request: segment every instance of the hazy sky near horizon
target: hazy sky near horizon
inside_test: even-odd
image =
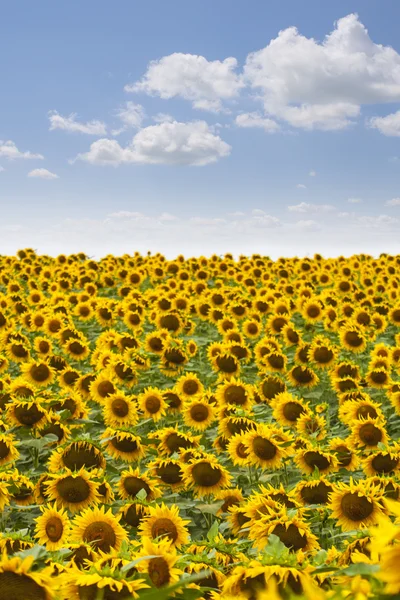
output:
[[[147,250],[164,252],[167,256],[232,252],[236,254],[259,252],[270,256],[295,255],[400,252],[400,5],[399,0],[339,0],[323,3],[319,0],[204,0],[200,3],[183,0],[110,1],[93,0],[61,2],[16,0],[3,3],[0,25],[0,87],[0,254],[13,253],[19,248],[31,246],[42,252],[53,254],[83,250],[94,256]]]

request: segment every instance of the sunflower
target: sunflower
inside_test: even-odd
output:
[[[120,512],[122,516],[121,519],[125,525],[128,525],[133,528],[137,529],[145,516],[148,514],[149,510],[148,506],[140,503],[138,500],[134,502],[126,505],[121,508]]]
[[[137,554],[138,562],[138,569],[140,573],[146,573],[152,585],[156,588],[160,588],[171,585],[177,582],[183,573],[180,569],[174,567],[178,559],[175,548],[168,539],[161,538],[157,543],[148,538],[143,538],[141,551]]]
[[[157,436],[160,442],[160,450],[162,454],[169,456],[181,450],[186,450],[190,448],[197,448],[199,445],[199,438],[192,435],[181,432],[175,427],[169,427],[157,431]]]
[[[341,482],[336,483],[330,497],[329,507],[332,512],[332,516],[342,528],[343,531],[350,531],[362,528],[367,528],[372,525],[376,524],[377,520],[384,513],[379,502],[382,494],[377,487],[366,485],[364,481],[355,483],[351,477],[348,484]]]
[[[41,428],[48,420],[48,413],[41,405],[39,399],[30,401],[18,400],[14,400],[7,405],[7,420],[10,425],[18,427],[27,427],[35,429]]]
[[[391,381],[390,375],[386,369],[381,367],[376,367],[367,371],[366,376],[365,374],[365,379],[369,386],[374,388],[381,389],[389,386]]]
[[[234,488],[222,490],[215,494],[216,501],[223,501],[223,502],[217,514],[220,515],[227,512],[230,507],[236,506],[240,506],[244,501],[242,490],[239,487]]]
[[[336,471],[338,466],[338,461],[336,457],[333,453],[324,451],[318,448],[310,446],[303,449],[297,450],[295,457],[295,461],[300,470],[307,475],[311,475],[316,468],[320,473],[327,474]]]
[[[297,421],[301,416],[309,413],[308,405],[305,404],[303,400],[297,398],[293,395],[287,392],[277,393],[272,403],[274,418],[283,426],[295,427]]]
[[[228,381],[219,385],[216,390],[215,397],[221,406],[236,406],[245,409],[250,409],[253,403],[254,394],[253,389],[250,385],[243,382],[238,379],[233,378]]]
[[[277,441],[274,437],[274,429],[270,426],[263,424],[258,424],[255,430],[247,432],[243,437],[243,443],[248,455],[248,462],[253,465],[266,469],[277,470],[281,465],[283,459],[288,455],[285,450]]]
[[[339,335],[340,340],[343,347],[355,353],[360,353],[364,351],[366,347],[366,338],[364,334],[360,329],[359,325],[348,322],[345,327],[340,330]]]
[[[176,491],[184,487],[183,478],[183,472],[181,462],[180,460],[169,458],[166,459],[158,458],[148,464],[147,468],[154,476],[158,477],[162,484],[171,488]]]
[[[114,383],[106,372],[101,375],[98,375],[90,384],[89,388],[92,399],[101,404],[103,404],[104,400],[108,397],[113,395],[117,393],[117,389]]]
[[[235,466],[245,466],[249,465],[249,453],[244,443],[244,433],[240,434],[236,434],[230,437],[228,443],[226,451],[230,458],[232,462]]]
[[[252,519],[246,515],[247,509],[245,506],[235,505],[232,506],[228,507],[228,511],[229,515],[226,520],[231,530],[235,537],[243,537],[248,533],[242,530],[247,529]]]
[[[197,431],[204,431],[211,425],[215,418],[213,406],[206,401],[201,399],[195,399],[184,404],[184,409],[182,412],[184,424]]]
[[[287,373],[287,377],[294,387],[315,387],[319,383],[319,379],[317,375],[311,368],[304,366],[300,365],[296,365]]]
[[[105,468],[106,462],[102,453],[94,444],[87,441],[74,441],[63,448],[59,448],[53,452],[49,460],[49,468],[50,472],[57,472],[63,468],[67,468],[71,470],[78,470],[82,468],[90,469],[95,468]]]
[[[5,552],[10,556],[25,550],[28,550],[34,546],[34,541],[30,537],[19,532],[10,532],[7,534],[1,534],[0,541],[0,554],[3,554]]]
[[[285,510],[280,510],[276,517],[271,519],[270,515],[266,515],[257,520],[250,525],[249,538],[253,540],[256,548],[260,549],[266,546],[270,534],[276,535],[285,546],[292,552],[296,552],[300,550],[303,552],[313,552],[319,549],[319,545],[316,537],[311,531],[310,527],[302,520],[296,516],[290,517]]]
[[[183,406],[183,399],[177,394],[175,390],[163,390],[163,397],[166,402],[168,406],[167,412],[170,414],[180,413]]]
[[[356,470],[359,462],[358,458],[356,454],[351,448],[348,439],[338,438],[330,439],[329,448],[330,452],[334,454],[338,461],[338,467],[343,468],[351,472]]]
[[[327,504],[329,500],[329,495],[333,490],[333,485],[323,476],[316,480],[306,481],[302,480],[296,485],[295,492],[296,497],[300,503],[304,505],[315,504]]]
[[[349,442],[354,449],[366,448],[369,450],[377,447],[380,443],[384,445],[388,444],[388,438],[386,430],[381,419],[366,418],[366,419],[361,418],[357,421],[353,421],[350,425],[351,429],[351,435],[349,439]]]
[[[19,453],[16,447],[15,442],[15,437],[11,434],[0,433],[0,466],[4,465],[10,462],[16,461],[19,457]]]
[[[299,433],[304,435],[309,436],[316,440],[323,440],[326,436],[326,422],[325,418],[317,414],[312,413],[312,414],[304,413],[299,416],[296,422],[296,429]]]
[[[2,598],[11,600],[53,600],[55,597],[55,587],[46,570],[36,571],[31,570],[34,560],[32,555],[25,558],[18,557],[8,558],[7,554],[3,554],[0,563],[0,589]]]
[[[64,592],[67,598],[81,598],[91,600],[100,597],[112,600],[125,600],[138,597],[137,592],[141,590],[149,587],[143,579],[136,577],[135,571],[132,576],[120,567],[125,565],[123,564],[119,565],[117,560],[110,560],[111,564],[107,564],[103,565],[103,561],[99,560],[91,564],[87,570],[82,571],[75,567],[70,568],[60,579],[64,584]]]
[[[62,509],[57,509],[56,502],[53,507],[49,506],[45,507],[41,507],[42,514],[36,518],[35,534],[39,544],[45,545],[49,551],[54,551],[65,546],[68,540],[70,526],[68,517],[66,511]]]
[[[385,475],[398,473],[400,466],[400,454],[398,449],[392,448],[385,451],[375,449],[370,452],[367,457],[362,460],[362,467],[367,477],[377,475]]]
[[[107,512],[103,505],[101,508],[88,508],[84,510],[74,519],[71,529],[71,541],[79,543],[83,541],[92,545],[93,549],[96,551],[108,552],[112,549],[119,550],[124,540],[127,540],[127,535],[125,530],[119,523],[121,516],[114,516],[110,508]]]
[[[0,511],[3,511],[5,507],[9,505],[11,500],[11,496],[9,490],[9,486],[7,482],[5,481],[1,481],[0,479]]]
[[[186,526],[190,521],[182,519],[179,515],[179,508],[175,505],[168,507],[162,502],[161,506],[150,507],[148,513],[142,521],[139,527],[138,532],[141,537],[149,538],[153,540],[160,538],[168,539],[174,547],[179,548],[187,543],[189,538],[188,531]]]
[[[13,472],[11,471],[4,474],[5,480],[8,484],[8,490],[10,494],[10,500],[15,502],[19,506],[28,506],[34,503],[35,491],[35,486],[29,478],[23,475],[16,470]]]
[[[146,418],[152,418],[154,422],[159,421],[166,413],[168,405],[165,400],[161,391],[158,388],[150,387],[144,390],[138,397],[138,403],[139,407],[143,412]]]
[[[231,476],[225,468],[219,463],[215,457],[210,454],[205,457],[194,459],[187,465],[183,466],[185,484],[187,488],[194,488],[194,494],[198,497],[214,493],[224,488],[229,487]]]
[[[337,349],[331,344],[329,340],[321,336],[317,336],[314,338],[308,353],[308,357],[310,362],[314,364],[317,368],[324,369],[331,368],[336,360],[337,354]]]
[[[105,424],[109,427],[128,427],[136,425],[139,419],[135,398],[127,396],[122,392],[119,392],[105,398],[103,405],[103,416]]]
[[[137,468],[134,471],[131,467],[127,470],[122,470],[118,484],[119,494],[121,498],[125,500],[130,499],[135,499],[138,493],[143,490],[146,494],[146,500],[150,502],[161,496],[161,492],[157,486],[157,481],[150,478],[147,474],[143,473]]]
[[[109,427],[105,429],[101,436],[101,438],[106,440],[106,451],[112,458],[121,460],[128,463],[137,461],[145,456],[146,452],[141,443],[141,438],[127,431],[115,430]]]
[[[187,373],[180,377],[176,383],[175,388],[176,392],[184,399],[191,399],[196,398],[202,395],[204,391],[204,387],[198,377],[193,373]]]
[[[276,398],[277,395],[282,393],[286,391],[286,385],[284,381],[276,376],[268,375],[263,379],[262,379],[258,387],[261,399],[266,402],[269,403]]]
[[[349,400],[342,403],[339,408],[339,417],[342,422],[349,426],[354,421],[368,418],[375,419],[379,418],[383,420],[384,416],[379,403],[375,402],[366,395],[365,399]]]
[[[99,503],[101,498],[98,488],[98,484],[93,481],[90,474],[82,467],[79,471],[74,472],[69,470],[62,474],[55,474],[50,476],[43,484],[45,489],[46,497],[51,501],[55,501],[59,507],[67,508],[72,512],[76,512],[86,508],[93,504]]]

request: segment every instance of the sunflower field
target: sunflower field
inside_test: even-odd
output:
[[[160,254],[112,256],[95,261],[83,253],[53,258],[26,249],[0,259],[0,600],[194,600],[381,599],[400,596],[400,256],[287,258],[217,256],[167,260]]]

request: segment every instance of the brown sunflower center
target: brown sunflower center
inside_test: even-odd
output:
[[[145,490],[148,497],[151,493],[151,490],[149,486],[146,482],[139,478],[134,476],[129,476],[124,479],[123,486],[125,490],[130,496],[135,497],[141,490]]]
[[[216,485],[221,481],[222,477],[222,473],[219,468],[214,466],[204,461],[193,466],[192,472],[192,476],[195,483],[200,486],[205,487],[212,487]]]
[[[341,445],[336,447],[335,452],[339,462],[339,466],[342,467],[347,467],[351,462],[352,458],[352,454],[350,450],[344,445]]]
[[[109,552],[110,548],[114,547],[117,541],[115,532],[113,528],[109,523],[102,521],[96,521],[86,527],[83,537],[85,542],[92,544],[96,550],[101,550],[104,552]]]
[[[209,416],[209,412],[208,407],[203,404],[199,403],[194,405],[190,408],[190,415],[193,420],[200,423],[201,422],[205,421],[208,417]]]
[[[345,517],[352,521],[358,522],[362,521],[370,516],[373,512],[373,503],[369,499],[364,496],[360,496],[356,493],[351,493],[349,492],[342,497],[341,504],[341,509]]]
[[[329,493],[331,493],[333,488],[329,485],[322,481],[315,486],[304,487],[301,491],[301,496],[303,500],[306,504],[327,504],[329,497]]]
[[[124,521],[131,526],[137,528],[142,520],[144,516],[144,510],[142,506],[135,504],[131,504],[128,509],[123,516]]]
[[[122,418],[128,415],[129,411],[129,406],[127,402],[123,399],[121,398],[117,398],[112,401],[111,408],[112,412],[118,417]]]
[[[176,484],[182,482],[182,472],[181,467],[177,464],[168,464],[163,466],[157,467],[156,471],[157,475],[164,483],[169,484]]]
[[[156,396],[150,396],[146,398],[145,403],[146,410],[151,414],[155,414],[160,410],[161,406],[161,400]]]
[[[273,379],[269,378],[264,380],[261,386],[261,390],[264,397],[268,400],[273,399],[276,395],[285,391],[285,384],[278,379]]]
[[[45,528],[47,537],[49,538],[51,542],[55,542],[59,541],[62,536],[63,532],[63,525],[62,520],[58,517],[54,516],[49,518],[46,524]]]
[[[167,447],[171,453],[175,452],[182,448],[185,449],[193,447],[193,443],[177,433],[171,433],[166,439],[165,443]]]
[[[10,453],[10,449],[9,445],[5,442],[4,441],[0,441],[0,460],[2,460],[6,458]]]
[[[368,405],[364,405],[359,408],[358,409],[356,413],[357,419],[362,418],[375,418],[379,415],[378,414],[376,410],[373,406]]]
[[[19,574],[9,571],[0,573],[0,598],[4,598],[4,600],[47,600],[47,594],[44,588],[27,575]]]
[[[72,470],[78,470],[84,467],[88,469],[95,467],[98,468],[102,466],[102,454],[94,447],[89,445],[79,446],[78,443],[74,443],[67,449],[66,449],[62,455],[62,461],[66,467]]]
[[[183,392],[187,395],[193,395],[199,392],[199,384],[194,380],[186,380],[183,385]]]
[[[276,456],[277,452],[277,447],[272,443],[268,440],[258,435],[253,441],[253,450],[256,456],[263,460],[271,460]]]
[[[231,385],[225,389],[224,396],[225,401],[229,404],[240,405],[245,404],[247,399],[246,390],[242,386],[238,385]]]
[[[30,370],[30,375],[35,382],[41,383],[47,381],[51,374],[49,367],[45,364],[42,364],[38,365],[33,365]]]
[[[107,380],[100,382],[97,387],[97,391],[101,398],[105,398],[110,395],[112,395],[116,391],[114,386],[112,382],[110,381]]]
[[[56,487],[59,496],[66,502],[75,504],[83,502],[89,498],[91,494],[90,486],[87,481],[80,476],[75,477],[71,476],[68,476],[57,482]]]
[[[392,457],[388,454],[379,453],[372,459],[371,464],[374,470],[378,473],[389,473],[395,469],[398,465],[399,459],[395,457]]]
[[[245,445],[243,443],[239,443],[236,447],[236,453],[240,459],[241,458],[244,459],[248,457],[248,452]]]
[[[114,437],[110,442],[115,449],[121,452],[128,453],[135,453],[138,449],[138,444],[136,440],[127,438],[121,439]]]
[[[283,415],[287,420],[292,422],[296,422],[300,415],[304,413],[305,411],[304,407],[300,403],[289,401],[284,404],[283,409]]]
[[[178,532],[176,526],[173,521],[167,518],[159,518],[152,524],[151,533],[153,539],[160,537],[166,537],[173,542],[177,541],[178,536]]]
[[[359,431],[359,436],[361,440],[365,445],[370,446],[374,446],[378,445],[378,443],[382,441],[383,435],[381,430],[372,423],[369,423],[362,425]]]
[[[316,363],[322,364],[326,364],[330,362],[334,357],[333,351],[327,347],[318,347],[314,352],[314,359]]]
[[[305,548],[307,544],[307,539],[306,535],[300,533],[298,527],[291,523],[287,529],[283,524],[279,524],[274,527],[273,534],[278,536],[282,543],[287,547],[295,551]]]
[[[316,467],[321,471],[327,470],[330,465],[330,462],[325,456],[320,453],[316,451],[307,451],[304,456],[304,460],[308,466],[314,469]]]
[[[216,364],[219,370],[225,373],[230,374],[235,373],[238,369],[238,367],[235,359],[231,356],[218,356],[216,360]]]
[[[371,380],[376,384],[384,384],[388,380],[388,376],[386,372],[384,371],[372,371],[370,375]]]
[[[21,358],[22,359],[27,357],[28,355],[28,350],[21,344],[12,344],[11,347],[11,351],[13,355],[17,358]]]
[[[151,580],[154,585],[158,588],[168,584],[170,580],[171,575],[170,574],[169,566],[167,562],[163,557],[160,556],[155,558],[150,559],[148,566],[148,573]]]
[[[23,425],[28,426],[32,426],[39,422],[46,414],[41,410],[37,406],[33,404],[32,406],[16,406],[14,410],[14,414],[17,420]]]
[[[354,331],[349,331],[351,332],[346,332],[345,336],[345,340],[347,344],[351,347],[356,348],[362,345],[363,343],[363,339],[362,337],[358,335],[358,333]]]
[[[312,371],[306,367],[297,366],[292,369],[292,376],[297,383],[301,385],[306,385],[312,382],[314,378]]]
[[[172,348],[174,349],[169,349],[165,352],[164,357],[167,362],[178,365],[184,363],[185,361],[185,357],[183,353],[178,349],[176,348]]]

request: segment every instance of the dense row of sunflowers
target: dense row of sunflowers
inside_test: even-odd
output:
[[[397,478],[400,467],[400,257],[381,255],[378,260],[365,255],[333,259],[271,259],[257,255],[166,260],[162,255],[107,257],[97,262],[81,254],[51,258],[26,248],[13,257],[0,257],[0,498],[1,520],[0,600],[110,600],[182,598],[257,600],[303,597],[315,599],[388,597],[400,593],[400,485]]]

